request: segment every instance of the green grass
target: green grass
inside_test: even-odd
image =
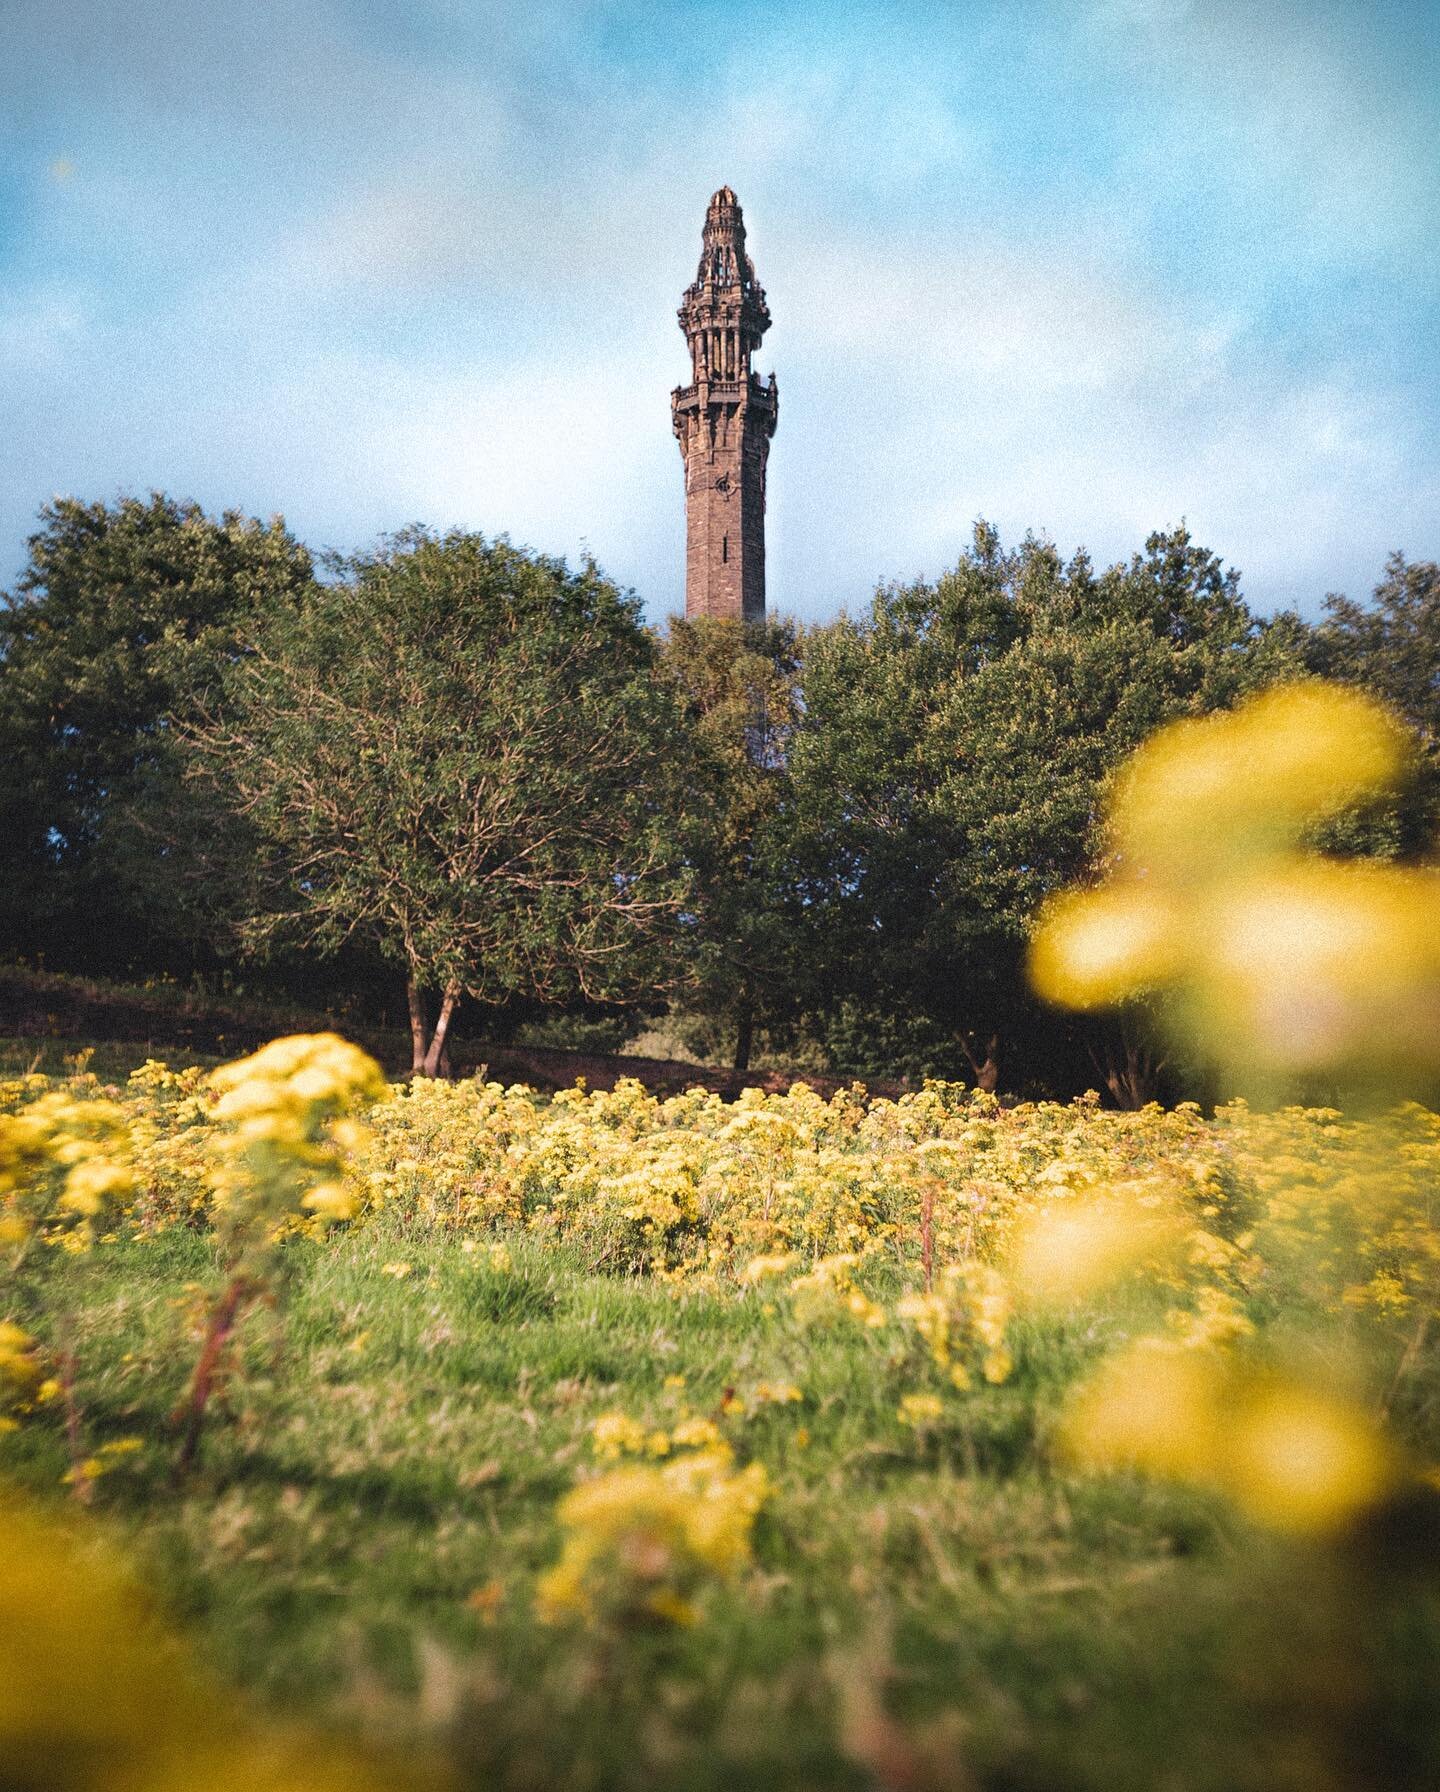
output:
[[[1062,1389],[1107,1340],[1093,1324],[1022,1327],[1013,1379],[951,1399],[945,1423],[919,1437],[898,1423],[895,1406],[917,1371],[894,1341],[849,1325],[808,1332],[758,1299],[673,1292],[661,1283],[594,1276],[562,1249],[516,1236],[508,1276],[452,1245],[390,1225],[291,1249],[283,1309],[253,1311],[194,1478],[175,1492],[168,1420],[193,1357],[193,1306],[219,1279],[211,1241],[185,1231],[111,1245],[58,1269],[49,1310],[70,1312],[89,1444],[138,1434],[148,1447],[98,1483],[96,1507],[202,1658],[265,1707],[383,1743],[436,1744],[466,1788],[926,1787],[1198,1792],[1409,1783],[1359,1777],[1361,1745],[1409,1752],[1417,1772],[1435,1767],[1438,1728],[1419,1684],[1440,1640],[1433,1572],[1305,1554],[1252,1536],[1204,1499],[1132,1480],[1068,1478],[1054,1467],[1046,1438]],[[712,1592],[694,1629],[587,1636],[541,1625],[533,1613],[534,1580],[559,1551],[555,1504],[590,1463],[589,1425],[616,1407],[661,1427],[682,1409],[710,1415],[760,1380],[798,1382],[804,1403],[721,1420],[741,1460],[762,1460],[776,1488],[756,1527],[754,1572]],[[33,1421],[0,1440],[0,1469],[54,1500],[67,1460],[58,1423]]]
[[[211,1067],[222,1061],[218,1057],[171,1046],[155,1046],[109,1041],[96,1042],[62,1037],[40,1037],[0,1036],[0,1080],[35,1073],[51,1077],[64,1077],[83,1067],[107,1083],[121,1083],[149,1058],[158,1058],[175,1070],[197,1065]]]

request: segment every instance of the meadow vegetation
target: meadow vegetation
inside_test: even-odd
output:
[[[1150,1785],[1161,1752],[1177,1786],[1348,1785],[1371,1747],[1434,1765],[1437,1736],[1422,1703],[1423,1649],[1439,1641],[1425,1469],[1438,1383],[1427,1331],[1440,1267],[1426,1216],[1440,1168],[1440,1120],[1419,1111],[1359,1121],[1328,1111],[1107,1114],[1091,1103],[1006,1109],[950,1086],[873,1104],[854,1096],[650,1099],[637,1087],[551,1100],[475,1083],[394,1089],[376,1102],[337,1187],[314,1160],[273,1248],[274,1206],[245,1269],[264,1289],[230,1339],[198,1461],[178,1482],[175,1425],[237,1269],[214,1169],[234,1164],[235,1126],[204,1074],[149,1067],[111,1091],[85,1076],[8,1084],[6,1107],[64,1156],[83,1137],[90,1179],[57,1195],[50,1247],[6,1333],[7,1477],[45,1503],[77,1486],[210,1674],[249,1691],[272,1719],[308,1721],[479,1785]],[[92,1643],[81,1625],[52,1658],[60,1680],[80,1673]],[[12,1711],[4,1742],[35,1719]]]

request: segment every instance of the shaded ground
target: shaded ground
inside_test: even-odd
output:
[[[283,1032],[335,1029],[365,1047],[397,1078],[409,1071],[410,1042],[402,1032],[378,1030],[323,1011],[238,999],[231,1001],[195,996],[174,985],[124,986],[10,966],[0,966],[0,1037],[30,1041],[85,1041],[133,1044],[160,1058],[173,1051],[221,1059],[252,1051]],[[464,1077],[484,1068],[499,1082],[522,1082],[545,1092],[570,1087],[581,1077],[590,1088],[611,1089],[620,1078],[636,1078],[651,1092],[669,1094],[700,1086],[732,1098],[749,1086],[780,1093],[799,1080],[828,1096],[849,1080],[806,1072],[803,1077],[771,1071],[740,1072],[665,1059],[584,1053],[466,1039],[462,1033],[455,1043],[455,1072]],[[904,1084],[869,1084],[874,1094],[897,1095]]]

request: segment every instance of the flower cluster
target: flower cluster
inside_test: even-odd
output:
[[[892,1101],[845,1090],[827,1100],[805,1086],[728,1103],[700,1089],[662,1100],[633,1082],[552,1097],[481,1081],[389,1088],[362,1052],[329,1035],[280,1041],[211,1077],[147,1064],[119,1091],[82,1072],[67,1079],[21,1078],[0,1087],[0,1240],[12,1265],[124,1233],[213,1224],[233,1280],[196,1326],[203,1353],[191,1409],[201,1411],[239,1316],[276,1276],[290,1232],[329,1236],[334,1219],[405,1224],[381,1269],[406,1289],[420,1284],[424,1234],[456,1238],[478,1272],[508,1284],[520,1251],[561,1240],[593,1270],[655,1276],[673,1290],[749,1302],[784,1335],[784,1355],[753,1370],[770,1378],[728,1390],[710,1417],[604,1415],[593,1434],[598,1464],[616,1472],[666,1472],[682,1459],[720,1450],[719,1424],[800,1401],[810,1359],[844,1341],[914,1432],[1009,1380],[1034,1328],[1066,1314],[1099,1315],[1085,1335],[1152,1336],[1166,1375],[1212,1375],[1228,1400],[1262,1374],[1257,1328],[1282,1309],[1299,1328],[1341,1326],[1358,1356],[1374,1345],[1391,1364],[1413,1361],[1440,1300],[1440,1117],[1415,1105],[1357,1116],[1325,1108],[1103,1111],[1095,1100],[1006,1106],[942,1083]],[[34,1407],[51,1375],[29,1329],[51,1338],[31,1292],[0,1307],[0,1395],[7,1417]],[[1095,1416],[1116,1409],[1113,1394],[1091,1404],[1093,1449],[1073,1430],[1073,1456],[1096,1466],[1128,1460]],[[1293,836],[1249,816],[1239,803],[1232,865]],[[1131,828],[1158,865],[1193,865],[1168,835]],[[1279,813],[1312,815],[1298,776]],[[1199,1478],[1212,1487],[1242,1485],[1223,1465]],[[1159,1458],[1138,1446],[1128,1461],[1158,1472]],[[1271,731],[1304,708],[1267,711]],[[1144,1355],[1133,1376],[1161,1374]]]
[[[1440,1009],[1440,874],[1432,869],[1323,858],[1306,845],[1326,822],[1391,790],[1408,769],[1404,733],[1384,709],[1352,691],[1319,683],[1275,688],[1233,712],[1174,724],[1137,753],[1118,784],[1110,816],[1116,869],[1101,887],[1067,895],[1051,906],[1034,939],[1031,970],[1041,994],[1076,1009],[1098,1008],[1150,992],[1169,991],[1188,1036],[1250,1076],[1435,1063]]]
[[[180,1640],[158,1623],[150,1600],[99,1539],[18,1504],[7,1494],[0,1511],[7,1546],[0,1554],[0,1775],[7,1786],[86,1788],[243,1787],[249,1792],[378,1792],[382,1779],[329,1740],[272,1724],[265,1728],[211,1679]]]
[[[223,1229],[254,1223],[257,1216],[273,1225],[303,1210],[327,1220],[350,1219],[359,1206],[354,1191],[344,1180],[344,1163],[364,1137],[351,1114],[382,1096],[387,1088],[380,1068],[368,1055],[334,1034],[300,1035],[278,1040],[246,1058],[218,1069],[210,1079],[218,1125],[210,1141],[215,1206]]]
[[[680,1428],[667,1439],[663,1464],[637,1463],[615,1468],[575,1487],[559,1504],[558,1517],[564,1539],[561,1558],[539,1579],[537,1608],[547,1620],[581,1619],[612,1624],[692,1624],[707,1587],[732,1579],[750,1562],[752,1524],[770,1489],[764,1468],[758,1462],[736,1470],[731,1452],[708,1421],[694,1421],[688,1434]],[[613,1425],[595,1438],[607,1455],[618,1434]],[[651,1453],[656,1434],[647,1435],[639,1432],[641,1450]]]
[[[854,1276],[862,1261],[861,1253],[847,1252],[821,1258],[805,1273],[791,1280],[786,1289],[792,1311],[803,1324],[826,1324],[844,1318],[870,1330],[884,1327],[888,1317],[884,1309],[859,1286]]]
[[[1316,831],[1349,809],[1384,795],[1407,769],[1403,730],[1383,709],[1351,691],[1315,684],[1274,689],[1233,713],[1168,728],[1136,755],[1118,784],[1110,818],[1116,865],[1108,883],[1054,903],[1033,940],[1032,973],[1041,993],[1082,1010],[1163,992],[1191,1043],[1212,1061],[1271,1075],[1347,1075],[1381,1090],[1396,1065],[1434,1065],[1440,1005],[1440,876],[1432,869],[1326,859],[1312,850]],[[1043,1292],[1098,1292],[1143,1262],[1150,1280],[1189,1296],[1166,1313],[1166,1328],[1119,1351],[1072,1398],[1062,1434],[1073,1459],[1100,1468],[1130,1467],[1217,1490],[1258,1523],[1311,1536],[1340,1532],[1414,1474],[1362,1405],[1340,1395],[1314,1367],[1300,1374],[1259,1354],[1247,1295],[1333,1318],[1339,1305],[1391,1324],[1418,1308],[1421,1323],[1399,1356],[1400,1370],[1417,1354],[1435,1308],[1440,1245],[1432,1220],[1437,1116],[1410,1106],[1366,1125],[1326,1109],[1255,1116],[1240,1104],[1217,1114],[1217,1129],[1246,1178],[1207,1173],[1198,1226],[1162,1202],[1129,1213],[1094,1193],[1060,1222],[1040,1214],[1019,1242],[1021,1276]]]
[[[936,1366],[945,1372],[955,1387],[963,1389],[971,1386],[971,1369],[977,1361],[984,1380],[995,1385],[1008,1379],[1014,1363],[1006,1344],[1006,1330],[1011,1315],[1012,1297],[1004,1277],[992,1266],[977,1262],[945,1265],[932,1290],[904,1295],[896,1306],[897,1317],[914,1326]]]
[[[0,1430],[12,1429],[18,1421],[16,1415],[28,1412],[45,1398],[53,1384],[49,1380],[37,1341],[16,1324],[0,1321]]]
[[[1109,1470],[1129,1467],[1218,1491],[1259,1524],[1307,1536],[1324,1536],[1340,1531],[1398,1484],[1401,1458],[1362,1406],[1304,1378],[1226,1354],[1170,1348],[1163,1340],[1145,1340],[1110,1359],[1070,1406],[1062,1441],[1073,1460]]]
[[[10,1113],[0,1112],[0,1252],[7,1254],[12,1272],[38,1242],[50,1242],[71,1250],[82,1250],[92,1242],[100,1225],[123,1204],[135,1186],[128,1118],[123,1106],[100,1094],[93,1078],[82,1074],[72,1088],[48,1089],[42,1079],[27,1079],[18,1087],[22,1099]]]

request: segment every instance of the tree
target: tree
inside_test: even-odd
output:
[[[1147,1064],[1133,1032],[1080,1038],[1038,1007],[1024,982],[1023,949],[1034,914],[1047,894],[1082,877],[1102,855],[1101,798],[1108,777],[1134,746],[1170,717],[1217,708],[1294,667],[1293,630],[1272,630],[1250,615],[1236,577],[1181,530],[1149,537],[1144,554],[1097,575],[1083,552],[1065,566],[1051,545],[1030,538],[1010,553],[982,522],[970,551],[938,583],[882,587],[868,616],[812,633],[790,757],[812,956],[824,969],[826,1014],[841,1016],[847,1041],[864,1036],[856,1017],[879,1010],[909,1015],[933,1070],[968,1070],[981,1088],[998,1085],[1007,1053],[1036,1081],[1073,1080],[1091,1055],[1116,1099],[1137,1100],[1146,1081]]]
[[[1395,814],[1393,850],[1408,855],[1431,848],[1440,822],[1440,565],[1433,561],[1410,562],[1398,551],[1390,556],[1369,608],[1336,593],[1326,597],[1324,621],[1314,630],[1309,646],[1310,664],[1322,675],[1361,686],[1394,708],[1417,733],[1420,763],[1418,776]]]
[[[1330,594],[1325,601],[1326,618],[1316,631],[1316,667],[1328,676],[1363,684],[1399,712],[1418,731],[1432,741],[1440,740],[1440,565],[1433,561],[1410,562],[1398,551],[1390,556],[1369,608],[1361,606],[1341,594]]]
[[[129,826],[142,793],[163,790],[163,804],[172,811],[185,800],[175,778],[174,721],[194,717],[213,694],[239,629],[258,616],[291,604],[313,584],[310,557],[277,517],[267,524],[232,511],[213,521],[197,506],[154,493],[146,500],[123,498],[112,506],[61,498],[41,510],[42,528],[30,538],[28,566],[0,609],[0,822],[7,848],[0,894],[0,949],[87,969],[121,970],[183,957],[187,949],[159,889],[140,861],[153,850]]]
[[[695,746],[695,772],[685,814],[687,853],[696,870],[696,881],[687,944],[695,979],[684,1005],[732,1035],[734,1068],[747,1070],[757,1027],[775,1028],[794,1016],[795,1004],[794,949],[796,936],[787,900],[785,839],[788,819],[784,750],[797,718],[796,693],[800,662],[799,632],[787,621],[752,624],[703,617],[673,618],[661,647],[660,669],[683,705]]]
[[[228,801],[255,835],[265,899],[240,918],[240,936],[254,949],[288,936],[326,951],[365,937],[406,976],[416,1072],[440,1071],[452,1017],[462,995],[492,1005],[521,993],[544,1001],[613,999],[647,979],[662,980],[653,948],[684,894],[673,814],[686,752],[674,702],[654,675],[655,645],[639,623],[638,606],[588,563],[578,572],[509,544],[458,531],[440,537],[416,527],[343,564],[344,582],[314,590],[292,611],[263,618],[227,677],[220,706],[191,734],[192,775],[214,798]],[[441,1003],[432,1025],[426,1001],[437,992]]]

